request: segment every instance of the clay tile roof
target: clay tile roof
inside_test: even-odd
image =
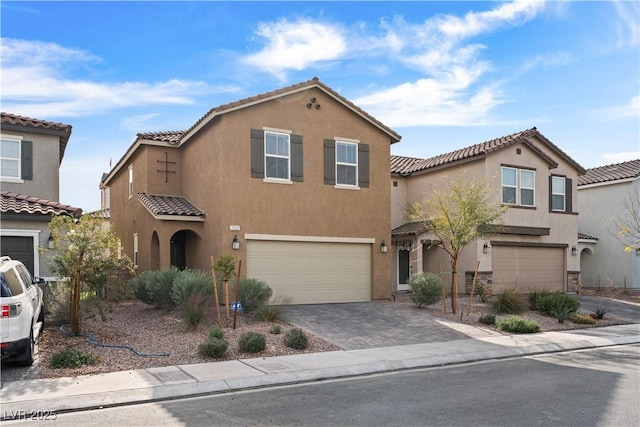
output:
[[[60,161],[61,163],[69,139],[72,131],[72,126],[70,125],[26,117],[3,112],[0,115],[0,124],[3,129],[23,130],[23,128],[30,128],[37,132],[48,134],[52,134],[60,136]]]
[[[38,214],[51,215],[66,214],[78,219],[82,214],[82,209],[52,201],[6,191],[0,191],[0,212],[5,213],[11,212],[15,213]]]
[[[392,237],[411,236],[415,236],[419,235],[423,233],[427,230],[423,222],[421,221],[416,221],[412,222],[409,222],[401,225],[391,230]]]
[[[143,193],[139,193],[138,198],[143,205],[155,216],[162,215],[200,217],[204,217],[204,213],[183,197],[175,196],[154,195]]]
[[[589,235],[588,234],[579,232],[578,235],[578,239],[594,240],[598,240],[598,238],[593,236]]]
[[[85,215],[93,218],[104,219],[110,219],[110,209],[102,209],[98,210],[86,213]]]
[[[148,140],[158,141],[163,142],[167,142],[171,144],[177,144],[181,139],[187,132],[185,131],[166,131],[162,132],[137,133],[138,138]]]
[[[578,182],[578,186],[599,183],[636,178],[640,177],[640,159],[588,169],[585,174],[579,177]]]
[[[424,171],[434,168],[485,156],[488,154],[518,143],[522,143],[526,144],[543,158],[553,167],[557,167],[557,162],[550,157],[545,153],[529,143],[527,138],[535,135],[542,140],[548,145],[561,157],[574,166],[580,173],[584,172],[584,169],[533,127],[529,129],[453,151],[426,159],[421,159],[396,156],[392,156],[391,161],[391,174],[409,175],[415,172]]]

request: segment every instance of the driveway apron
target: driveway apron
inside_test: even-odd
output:
[[[449,341],[467,339],[471,337],[437,322],[422,310],[416,309],[400,309],[391,302],[366,302],[362,303],[347,303],[285,306],[285,320],[293,325],[304,329],[346,350]]]

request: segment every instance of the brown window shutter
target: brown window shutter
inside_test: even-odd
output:
[[[553,182],[553,177],[549,175],[548,182],[548,210],[550,213],[553,212],[553,186],[552,188]]]
[[[328,185],[336,185],[335,167],[335,140],[325,139],[324,142],[324,183]]]
[[[291,161],[291,180],[298,182],[303,182],[303,137],[300,135],[290,135]]]
[[[369,186],[369,144],[358,144],[358,183],[359,187],[363,187],[368,188]]]
[[[259,129],[251,129],[251,174],[252,178],[264,178],[265,174],[264,169],[264,131]]]
[[[565,178],[565,208],[566,212],[573,212],[572,205],[572,179],[568,178]]]
[[[33,180],[33,142],[24,140],[21,143],[21,178],[25,180]]]

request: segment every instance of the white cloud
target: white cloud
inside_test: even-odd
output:
[[[520,70],[520,73],[523,73],[535,68],[541,67],[546,68],[555,68],[563,66],[571,62],[573,59],[571,54],[566,52],[553,52],[555,53],[541,54],[537,55],[525,63]]]
[[[590,115],[595,119],[603,121],[611,121],[629,119],[638,119],[640,116],[640,96],[635,96],[625,105],[617,106],[595,110]]]
[[[148,124],[159,115],[157,113],[150,113],[141,115],[129,116],[125,117],[121,122],[123,128],[133,131],[138,132],[142,129],[148,128],[152,127]]]
[[[4,110],[17,114],[25,114],[37,117],[67,117],[88,115],[124,107],[163,104],[193,104],[193,97],[213,91],[205,83],[175,79],[155,83],[139,82],[124,82],[106,83],[71,77],[72,72],[77,68],[101,62],[100,58],[81,50],[67,48],[53,43],[2,38],[0,46],[3,61],[1,83]]]
[[[640,4],[636,2],[627,2],[615,1],[613,4],[620,20],[617,24],[616,30],[618,38],[618,47],[631,46],[637,46],[640,42]]]
[[[242,62],[284,79],[286,72],[290,70],[300,71],[313,64],[340,59],[345,54],[346,44],[341,31],[337,26],[305,19],[294,21],[283,19],[277,22],[260,23],[256,32],[257,36],[266,39],[267,43],[263,49],[242,59]]]

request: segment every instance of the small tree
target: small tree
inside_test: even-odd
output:
[[[457,312],[457,264],[461,251],[475,239],[488,237],[495,228],[490,226],[499,222],[506,208],[491,198],[491,187],[485,182],[474,177],[469,177],[464,175],[459,178],[450,181],[444,189],[435,189],[428,198],[422,201],[407,205],[405,212],[407,219],[422,222],[427,230],[431,231],[437,238],[437,245],[448,254],[452,270],[451,293],[452,314]]]
[[[613,219],[616,230],[614,235],[618,241],[622,244],[626,252],[636,251],[640,250],[640,188],[636,188],[634,191],[629,192],[622,200],[622,213]]]
[[[235,262],[236,260],[234,256],[226,254],[221,256],[215,260],[214,267],[215,272],[219,273],[221,281],[224,283],[224,292],[227,321],[229,317],[229,287],[228,282],[231,278],[235,276]]]
[[[110,270],[118,268],[125,268],[132,271],[131,264],[126,256],[118,257],[119,240],[110,228],[105,228],[101,220],[87,216],[83,217],[77,222],[69,216],[60,215],[52,218],[49,225],[55,244],[54,249],[50,249],[49,264],[52,271],[60,278],[69,278],[72,284],[70,289],[71,311],[71,331],[76,334],[80,332],[80,296],[83,286],[93,291],[103,289],[107,282]]]

